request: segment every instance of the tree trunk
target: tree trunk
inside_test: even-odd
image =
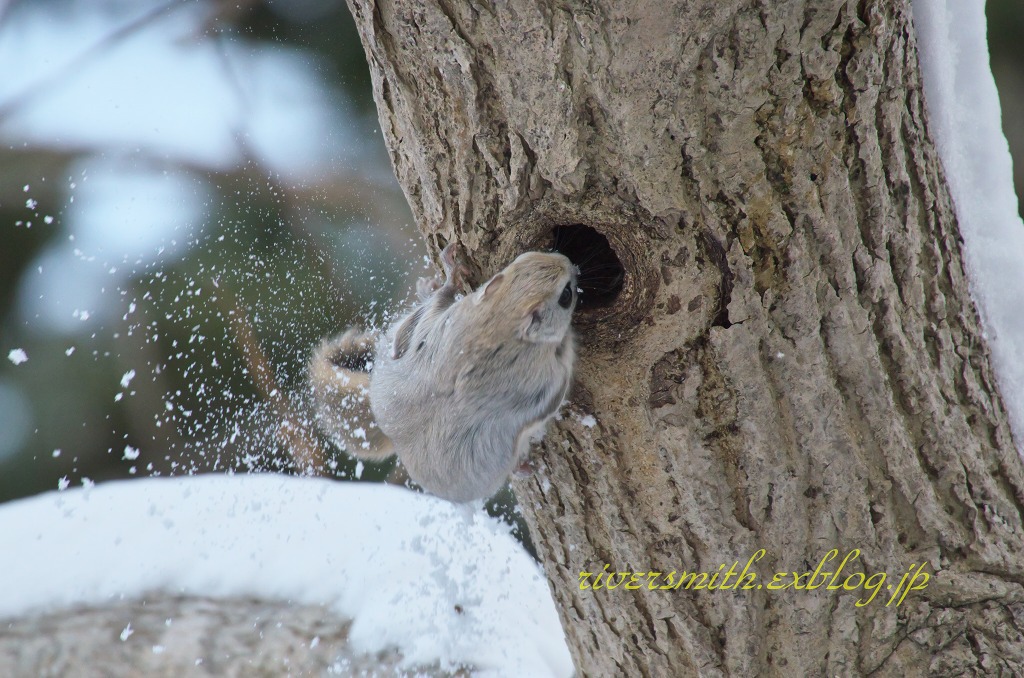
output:
[[[53,613],[28,615],[18,619],[0,621],[0,674],[7,677],[146,678],[265,676],[401,675],[401,653],[392,650],[368,656],[354,651],[349,644],[350,621],[335,616],[320,606],[238,599],[179,598],[159,593],[145,601],[112,602],[101,607],[62,609]],[[452,672],[419,666],[417,676],[452,676]]]
[[[538,452],[539,472],[515,487],[558,603],[577,667],[585,675],[792,675],[1024,673],[1024,479],[965,278],[958,227],[939,161],[930,138],[907,0],[812,0],[771,3],[743,0],[615,0],[460,2],[445,0],[350,0],[370,63],[381,125],[398,176],[421,229],[435,249],[454,239],[463,242],[484,279],[525,249],[550,246],[555,233],[576,240],[558,247],[624,270],[624,281],[583,286],[593,301],[576,316],[581,349],[571,408]],[[737,571],[761,549],[766,553],[750,567],[764,588],[708,590],[715,587],[648,590],[681,581],[671,571],[714,573],[738,560]],[[834,571],[843,557],[859,548],[835,581],[852,589],[767,590],[774,572],[810,573],[833,548],[839,554],[821,570]],[[614,591],[593,586],[606,565],[613,572],[662,572],[660,579],[613,577]],[[900,578],[910,570],[931,575],[897,605]],[[875,600],[858,607],[872,593],[852,573],[889,575]]]

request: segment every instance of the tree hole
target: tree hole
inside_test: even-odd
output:
[[[552,248],[567,257],[579,270],[578,285],[580,293],[577,309],[583,312],[611,306],[616,300],[623,288],[625,280],[625,269],[606,237],[595,229],[583,224],[554,226]]]

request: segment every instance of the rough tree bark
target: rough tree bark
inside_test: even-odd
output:
[[[587,675],[792,675],[1024,673],[1024,478],[965,279],[958,226],[929,130],[907,0],[616,0],[461,2],[446,0],[349,0],[366,49],[383,133],[400,182],[424,234],[435,249],[454,238],[466,245],[483,279],[524,249],[551,244],[553,228],[568,226],[596,252],[606,237],[626,273],[621,291],[606,288],[576,322],[582,344],[572,408],[538,453],[540,472],[515,487],[561,611],[578,670]],[[754,567],[763,582],[775,571],[810,572],[829,550],[862,552],[848,572],[888,573],[892,587],[914,562],[933,575],[926,588],[887,607],[888,593],[860,608],[861,591],[691,591],[580,590],[580,572],[704,570],[747,559],[762,547],[767,553]],[[580,414],[594,415],[597,427],[584,426]]]

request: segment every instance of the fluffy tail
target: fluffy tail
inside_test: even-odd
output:
[[[394,454],[392,442],[377,426],[371,410],[369,398],[369,366],[374,358],[374,335],[352,328],[338,336],[324,340],[313,352],[309,365],[309,381],[319,428],[341,449],[351,455],[369,460],[381,460]]]

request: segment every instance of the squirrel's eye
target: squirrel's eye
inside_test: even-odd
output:
[[[566,309],[570,308],[573,302],[573,292],[570,280],[563,289],[558,300],[559,306]]]

